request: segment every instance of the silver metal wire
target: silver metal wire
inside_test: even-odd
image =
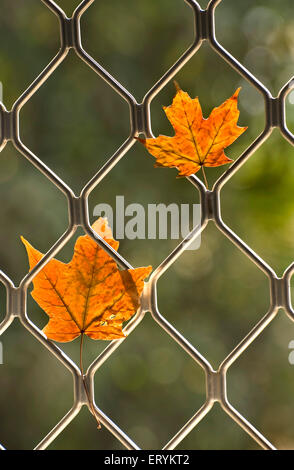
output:
[[[215,10],[222,0],[211,0],[206,10],[201,9],[196,0],[184,0],[190,7],[194,22],[194,40],[188,49],[148,92],[141,103],[84,50],[81,39],[80,23],[82,15],[95,0],[83,0],[69,19],[64,12],[53,0],[40,0],[57,16],[60,27],[60,48],[57,54],[17,100],[10,111],[0,102],[1,129],[0,152],[10,140],[17,150],[64,194],[68,202],[68,228],[32,271],[26,274],[18,287],[4,272],[0,271],[0,281],[5,287],[7,295],[7,306],[5,318],[0,324],[0,335],[8,328],[15,318],[73,374],[74,396],[72,408],[41,441],[34,449],[46,449],[77,415],[83,405],[89,406],[83,387],[80,369],[61,349],[46,337],[28,317],[26,304],[27,290],[34,277],[62,248],[72,237],[79,225],[124,269],[131,267],[129,263],[93,231],[89,223],[88,198],[93,189],[98,185],[135,143],[137,135],[152,136],[150,108],[153,99],[160,91],[191,58],[205,41],[239,74],[259,91],[263,97],[265,105],[265,127],[257,138],[216,182],[212,190],[207,190],[199,178],[194,175],[186,178],[199,192],[202,211],[201,227],[195,228],[153,272],[143,291],[140,309],[123,331],[129,334],[135,330],[148,311],[153,319],[203,370],[206,376],[206,402],[170,440],[163,449],[174,449],[210,411],[216,402],[220,403],[222,409],[264,449],[274,449],[273,445],[246,419],[228,402],[226,379],[227,371],[237,359],[274,319],[279,309],[283,308],[290,319],[294,320],[294,311],[291,303],[290,281],[294,271],[294,262],[285,271],[280,279],[273,269],[226,225],[222,219],[220,197],[222,188],[250,157],[268,138],[274,128],[279,128],[282,135],[294,146],[294,136],[287,127],[285,116],[285,99],[294,86],[294,81],[290,80],[282,88],[277,97],[273,97],[268,89],[218,42],[215,33]],[[269,278],[270,309],[232,352],[223,361],[215,371],[208,360],[200,354],[194,346],[174,328],[158,310],[157,301],[157,281],[205,228],[210,221]],[[78,196],[46,165],[23,144],[19,131],[19,116],[21,109],[65,59],[70,49],[128,103],[130,114],[130,135],[124,143],[86,185]],[[96,411],[102,424],[128,449],[139,449],[137,444],[95,404],[94,378],[100,367],[126,339],[112,341],[89,367],[85,376]],[[0,449],[5,449],[2,442]]]

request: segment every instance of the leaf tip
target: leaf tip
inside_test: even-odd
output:
[[[20,237],[20,238],[22,242],[25,246],[26,248],[29,244],[29,243],[21,234]]]
[[[237,99],[242,87],[238,87],[232,96],[232,99]]]
[[[112,230],[108,223],[108,221],[107,217],[99,217],[94,223],[92,226],[92,229],[100,236],[104,239],[106,240],[114,238],[113,237]]]
[[[240,126],[242,127],[238,126],[237,126],[240,130],[240,135],[242,135],[248,128],[248,126]]]

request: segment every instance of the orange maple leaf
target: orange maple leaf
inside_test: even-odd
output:
[[[212,167],[223,165],[233,161],[225,155],[224,149],[234,142],[248,127],[237,127],[237,123],[239,116],[239,111],[237,107],[237,101],[240,88],[228,99],[218,107],[214,108],[207,119],[203,118],[201,106],[197,96],[194,100],[176,84],[177,92],[173,100],[172,105],[163,108],[175,131],[175,136],[172,137],[161,135],[157,138],[139,139],[156,159],[155,167],[176,167],[179,171],[178,176],[188,176],[195,173],[203,166]]]
[[[47,337],[53,340],[61,342],[69,342],[84,333],[93,339],[111,340],[123,337],[122,324],[136,312],[140,304],[140,298],[144,285],[144,279],[151,273],[152,267],[143,267],[135,269],[119,270],[114,260],[89,236],[85,235],[77,239],[72,260],[67,264],[55,259],[50,260],[40,272],[33,279],[34,289],[31,294],[34,299],[50,318],[48,323],[43,330]],[[119,243],[113,239],[111,230],[104,218],[99,218],[92,227],[102,238],[117,251]],[[27,241],[22,236],[21,238],[26,248],[31,269],[39,262],[44,255],[37,250]]]

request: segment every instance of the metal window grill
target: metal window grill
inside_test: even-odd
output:
[[[69,19],[62,9],[51,0],[40,0],[57,16],[60,26],[60,51],[16,101],[10,111],[0,102],[1,131],[0,152],[10,140],[16,149],[66,196],[68,203],[68,228],[32,271],[26,274],[18,288],[4,272],[0,271],[0,279],[7,291],[7,309],[5,317],[0,326],[1,335],[17,316],[25,328],[41,343],[73,374],[74,398],[72,408],[41,441],[35,448],[39,450],[47,448],[75,417],[83,405],[90,406],[84,391],[80,369],[63,351],[46,337],[28,317],[26,308],[27,290],[35,275],[58,253],[74,234],[80,225],[117,263],[122,269],[131,268],[130,264],[93,231],[89,223],[88,198],[91,192],[103,179],[136,142],[135,137],[141,134],[152,138],[150,107],[152,100],[199,49],[203,41],[207,41],[217,54],[262,94],[265,104],[265,127],[257,138],[216,182],[211,191],[206,189],[201,180],[194,175],[186,178],[199,191],[202,213],[200,227],[196,227],[167,257],[153,272],[144,289],[140,309],[124,329],[125,333],[131,333],[143,319],[146,312],[150,312],[155,322],[204,370],[206,377],[206,402],[170,440],[163,449],[173,449],[190,433],[212,408],[215,402],[219,402],[224,411],[264,449],[275,449],[268,439],[237,411],[227,399],[226,375],[229,368],[272,321],[281,307],[290,319],[294,319],[290,293],[290,282],[294,269],[294,262],[289,266],[281,277],[223,222],[221,215],[220,193],[223,187],[262,144],[268,139],[274,128],[278,128],[285,139],[294,145],[294,136],[287,127],[285,116],[285,99],[294,86],[294,81],[290,80],[282,88],[277,97],[273,97],[269,90],[217,41],[215,33],[215,10],[222,0],[212,0],[204,11],[195,0],[183,0],[190,6],[195,28],[194,40],[188,49],[148,92],[141,103],[84,50],[81,39],[80,21],[83,14],[95,0],[83,0]],[[204,229],[209,221],[213,221],[218,229],[266,275],[269,281],[270,307],[265,315],[229,355],[223,361],[215,371],[208,360],[160,314],[157,305],[157,281]],[[19,131],[19,116],[21,109],[65,59],[70,49],[74,49],[78,56],[128,103],[130,112],[130,135],[124,143],[86,185],[78,196],[47,166],[22,143]],[[112,341],[89,367],[85,375],[91,398],[102,424],[128,449],[139,449],[137,444],[94,403],[94,377],[101,366],[126,339]]]

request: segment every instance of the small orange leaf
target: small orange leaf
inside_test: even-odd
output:
[[[110,340],[124,337],[122,330],[122,324],[136,312],[140,304],[140,298],[144,285],[144,279],[150,274],[152,267],[146,267],[121,271],[117,267],[116,263],[90,236],[86,235],[77,239],[72,260],[67,264],[54,259],[50,260],[40,272],[33,279],[34,289],[31,295],[49,317],[49,322],[43,330],[47,337],[55,341],[64,342],[71,341],[83,333],[94,339]],[[119,243],[113,239],[111,230],[105,219],[99,218],[92,227],[102,238],[117,251]],[[22,237],[21,238],[26,248],[31,270],[44,256]]]
[[[239,111],[237,107],[237,101],[240,88],[237,89],[235,93],[220,106],[213,109],[208,119],[203,118],[201,106],[198,98],[191,99],[189,95],[177,86],[177,92],[173,100],[172,105],[163,108],[175,131],[175,136],[171,137],[161,135],[157,138],[139,139],[156,159],[155,167],[176,167],[179,171],[179,176],[188,176],[197,172],[203,166],[211,167],[223,165],[233,161],[225,155],[224,149],[234,142],[248,127],[237,127],[237,123],[239,116]]]

